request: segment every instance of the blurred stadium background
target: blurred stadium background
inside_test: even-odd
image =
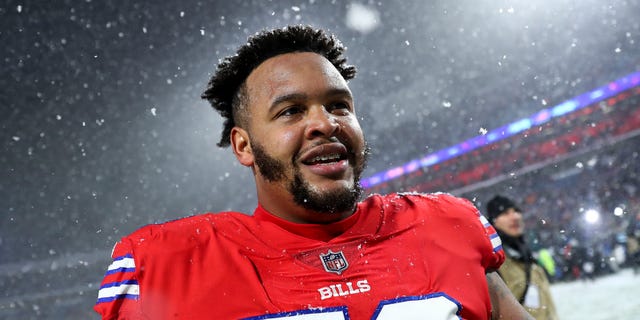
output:
[[[2,132],[0,196],[0,319],[97,319],[91,309],[114,242],[142,225],[207,211],[236,210],[251,213],[256,201],[250,173],[235,162],[230,151],[215,148],[221,125],[217,115],[198,97],[219,57],[230,54],[249,35],[264,27],[303,23],[329,29],[347,44],[350,61],[360,69],[352,84],[359,116],[374,152],[363,181],[367,192],[449,192],[471,199],[480,209],[497,192],[521,201],[533,244],[554,254],[556,265],[552,278],[559,283],[614,273],[629,266],[625,244],[640,227],[639,161],[640,131],[640,38],[640,1],[431,1],[236,1],[164,1],[158,5],[137,1],[63,1],[36,3],[10,0],[0,5],[1,74],[0,117]],[[585,262],[592,264],[592,272],[584,273]]]

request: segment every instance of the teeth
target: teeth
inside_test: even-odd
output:
[[[324,155],[316,157],[312,159],[312,162],[324,162],[329,161],[341,159],[339,154],[330,154],[328,155]]]

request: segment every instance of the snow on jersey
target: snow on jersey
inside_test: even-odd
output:
[[[314,236],[316,231],[331,229],[331,225],[301,225],[284,221],[270,214],[259,206],[253,216],[236,213],[206,214],[141,228],[117,244],[112,255],[114,259],[103,280],[95,310],[106,319],[342,319],[488,319],[491,311],[485,273],[497,269],[504,259],[499,239],[494,230],[469,201],[446,194],[423,195],[413,194],[393,194],[388,196],[374,195],[359,203],[356,213],[345,221],[337,222],[347,227],[336,236],[325,238]]]

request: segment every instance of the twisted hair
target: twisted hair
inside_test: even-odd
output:
[[[346,81],[355,77],[356,67],[346,64],[346,59],[343,55],[345,48],[335,36],[329,35],[320,29],[314,29],[309,26],[296,25],[272,30],[264,30],[249,38],[247,42],[238,49],[235,55],[224,58],[218,65],[216,72],[209,81],[206,89],[201,97],[209,102],[216,111],[225,119],[220,140],[217,145],[221,147],[229,147],[231,129],[237,125],[243,126],[246,118],[242,107],[247,103],[246,91],[244,87],[246,79],[255,68],[268,59],[281,54],[296,52],[312,52],[321,55],[331,62]]]

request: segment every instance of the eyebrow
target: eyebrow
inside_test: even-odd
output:
[[[286,94],[276,97],[270,105],[269,110],[271,110],[281,103],[289,101],[295,101],[306,100],[310,97],[304,93],[289,93],[291,94]],[[328,97],[342,96],[346,96],[352,99],[352,94],[348,89],[338,88],[334,88],[325,92],[324,95]]]

